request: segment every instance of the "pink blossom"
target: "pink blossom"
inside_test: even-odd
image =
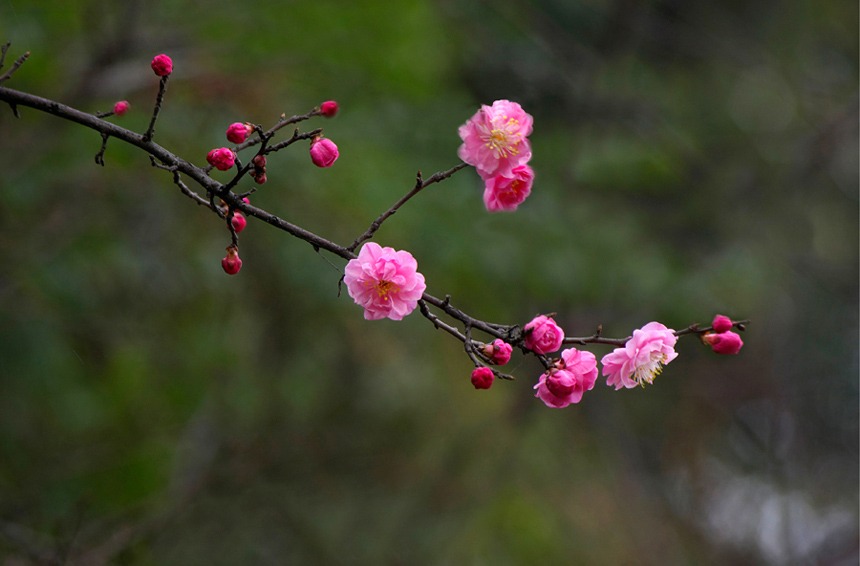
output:
[[[537,391],[536,395],[549,407],[561,408],[573,403],[578,403],[582,398],[584,391],[592,389],[597,378],[597,362],[593,353],[572,348],[563,351],[560,367],[552,368],[541,376],[538,383],[534,387]]]
[[[535,174],[529,165],[521,165],[511,170],[511,176],[499,175],[485,180],[485,190],[483,194],[484,204],[489,212],[508,211],[514,211],[530,194]]]
[[[151,62],[151,66],[156,75],[161,77],[166,76],[172,73],[172,61],[170,57],[165,54],[159,54]]]
[[[231,143],[240,144],[244,142],[254,131],[254,127],[247,123],[237,123],[230,124],[226,132],[226,137]]]
[[[310,147],[310,153],[313,163],[319,167],[330,167],[336,161],[339,156],[338,148],[332,141],[326,138],[315,138]]]
[[[512,169],[527,162],[531,156],[531,148],[527,136],[532,132],[533,118],[517,103],[506,100],[498,100],[490,107],[485,105],[458,130],[463,143],[458,150],[458,156],[467,164],[475,166],[479,174],[486,179],[498,175],[510,176]]]
[[[338,113],[339,109],[338,102],[331,100],[322,103],[320,109],[321,113],[327,117],[333,117]]]
[[[408,251],[397,251],[389,247],[382,248],[377,243],[369,242],[362,247],[357,258],[350,260],[345,268],[344,282],[353,301],[365,309],[364,316],[367,320],[386,318],[399,321],[414,310],[426,287],[424,276],[417,272],[417,262]]]
[[[471,373],[471,381],[475,389],[489,389],[493,383],[494,375],[490,368],[482,366],[483,367],[478,367]]]
[[[500,339],[496,339],[493,343],[484,345],[480,351],[490,360],[490,363],[497,365],[505,365],[510,359],[512,351],[512,346]]]
[[[228,274],[233,275],[239,272],[243,263],[238,254],[238,249],[233,245],[227,247],[227,256],[221,260],[223,270]]]
[[[243,215],[239,212],[235,211],[233,216],[231,220],[231,224],[236,233],[243,231],[247,224],[247,221]]]
[[[723,315],[717,315],[714,319],[712,325],[714,332],[721,333],[729,331],[734,326],[730,318]]]
[[[233,167],[235,160],[235,155],[231,149],[227,148],[221,148],[217,149],[213,149],[207,156],[207,160],[209,164],[222,171],[226,171]]]
[[[743,346],[743,342],[740,336],[732,331],[718,333],[707,333],[702,337],[703,341],[710,345],[713,351],[719,354],[726,355],[733,355],[738,353]]]
[[[114,104],[113,112],[116,116],[120,117],[127,113],[130,108],[130,104],[126,101],[119,101]]]
[[[634,330],[632,338],[628,340],[623,348],[617,348],[612,352],[603,357],[601,361],[603,365],[602,375],[608,376],[607,385],[614,385],[617,390],[623,387],[632,388],[639,384],[652,383],[654,378],[661,372],[663,367],[674,359],[677,355],[673,348],[677,340],[672,330],[657,322],[650,322],[640,329]]]
[[[525,333],[525,346],[530,349],[539,354],[545,354],[557,351],[561,347],[564,336],[564,332],[556,323],[552,318],[540,314],[527,324],[524,329]]]

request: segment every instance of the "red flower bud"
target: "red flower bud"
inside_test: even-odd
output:
[[[490,368],[482,366],[483,367],[478,367],[471,373],[471,382],[476,389],[489,389],[491,386],[494,379],[494,374]]]
[[[170,57],[165,54],[159,54],[151,61],[151,66],[156,75],[161,77],[166,76],[172,73],[172,61]]]
[[[233,275],[238,273],[241,268],[243,263],[238,254],[238,249],[233,245],[227,247],[227,256],[221,260],[222,267],[227,274]]]
[[[717,315],[714,319],[712,325],[714,332],[721,333],[729,331],[734,326],[730,318],[723,315]]]
[[[333,117],[338,113],[339,109],[338,103],[335,101],[326,101],[321,104],[320,110],[323,115],[327,117]]]
[[[213,149],[207,156],[207,160],[209,164],[222,171],[226,171],[233,167],[235,160],[235,155],[231,149],[227,148],[221,148],[217,149]]]
[[[330,167],[336,161],[339,156],[338,148],[332,141],[326,138],[316,138],[312,143],[310,149],[310,153],[313,163],[319,167]]]
[[[733,355],[738,353],[743,346],[743,342],[740,336],[733,332],[725,332],[721,333],[706,333],[701,339],[711,346],[713,351],[722,355]]]
[[[113,112],[116,116],[120,117],[127,113],[130,108],[130,104],[126,101],[119,101],[114,104]]]
[[[242,231],[247,225],[247,221],[243,215],[239,212],[235,211],[231,221],[232,226],[234,230],[238,233]]]

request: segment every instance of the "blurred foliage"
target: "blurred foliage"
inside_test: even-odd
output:
[[[482,104],[503,98],[519,101],[534,117],[534,193],[516,214],[486,214],[480,179],[470,168],[420,194],[386,223],[375,240],[414,253],[433,293],[486,320],[519,324],[550,310],[571,335],[588,335],[601,323],[607,335],[621,336],[653,319],[677,328],[721,314],[752,319],[740,356],[720,359],[690,338],[679,342],[680,355],[650,388],[616,392],[599,384],[579,405],[552,411],[531,396],[540,367],[516,355],[510,369],[519,379],[476,393],[469,383],[470,363],[457,343],[416,315],[399,322],[366,322],[344,292],[338,299],[339,258],[320,258],[308,245],[251,220],[242,237],[243,272],[228,278],[218,266],[230,236],[218,219],[190,202],[139,152],[111,141],[104,168],[93,165],[99,135],[34,111],[0,112],[0,543],[4,564],[49,563],[56,554],[76,564],[737,564],[856,563],[858,552],[858,11],[856,3],[828,0],[814,2],[630,0],[265,2],[1,0],[0,41],[12,41],[10,56],[33,54],[6,85],[95,112],[127,98],[133,111],[116,122],[143,132],[158,84],[147,65],[154,54],[169,53],[176,64],[156,132],[157,143],[199,164],[233,120],[271,123],[335,98],[343,107],[336,119],[309,122],[337,142],[342,156],[332,169],[316,169],[299,145],[269,159],[269,182],[251,198],[267,210],[345,245],[413,185],[418,168],[426,175],[458,164],[456,129]]]

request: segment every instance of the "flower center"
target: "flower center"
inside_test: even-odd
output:
[[[389,293],[395,293],[400,290],[399,286],[395,285],[392,281],[382,280],[377,282],[376,286],[376,290],[379,297],[387,301]]]
[[[525,183],[518,179],[512,182],[509,186],[507,190],[501,194],[506,197],[515,199],[519,197],[520,189]]]
[[[658,352],[652,352],[650,360],[642,365],[638,366],[634,372],[633,377],[643,387],[645,382],[652,383],[654,378],[661,373],[667,358],[665,354]]]
[[[479,132],[479,137],[485,142],[485,146],[492,149],[494,154],[497,159],[508,157],[510,155],[517,155],[519,151],[517,146],[521,139],[522,134],[518,132],[519,126],[518,120],[504,116],[491,120],[492,128],[482,124],[478,126]]]

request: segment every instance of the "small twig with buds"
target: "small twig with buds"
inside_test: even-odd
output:
[[[467,163],[460,163],[460,164],[444,172],[437,172],[425,181],[423,180],[421,171],[418,171],[416,183],[412,190],[411,190],[371,223],[370,227],[347,248],[349,251],[353,251],[364,242],[372,238],[375,233],[381,226],[384,221],[396,212],[405,203],[429,185],[448,178],[458,171],[466,167]]]
[[[0,76],[0,84],[9,79],[14,72],[19,68],[20,68],[30,55],[30,52],[28,51],[17,59],[10,68],[7,72]],[[2,54],[4,60],[5,58],[6,52],[10,43],[7,43],[4,48]]]

